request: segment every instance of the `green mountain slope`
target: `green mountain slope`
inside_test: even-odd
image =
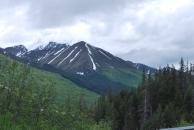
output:
[[[86,102],[91,103],[95,101],[98,97],[99,95],[93,92],[83,88],[77,85],[71,81],[62,77],[58,74],[53,73],[36,69],[35,70],[34,68],[32,73],[36,80],[41,83],[44,80],[48,80],[54,83],[55,87],[56,87],[57,97],[57,101],[61,103],[65,102],[67,98],[70,98],[72,102],[73,101],[78,101],[81,95],[82,96],[83,96],[86,101]]]
[[[74,102],[78,102],[81,96],[83,98],[86,103],[93,103],[99,96],[99,95],[93,92],[83,88],[77,85],[71,81],[62,77],[58,74],[53,73],[41,70],[34,68],[32,68],[32,74],[31,74],[34,79],[32,80],[36,80],[39,84],[45,84],[48,82],[52,82],[54,86],[56,89],[56,95],[57,103],[65,103],[67,99],[67,98]],[[10,61],[12,60],[2,55],[0,55],[0,62],[4,62],[6,60],[10,60]]]
[[[129,88],[133,87],[131,88],[136,88],[138,86],[142,79],[142,72],[141,72],[137,70],[128,68],[129,69],[121,68],[119,69],[118,67],[117,69],[108,67],[107,68],[103,68],[101,71],[103,75],[104,75],[109,79],[115,82],[117,82],[121,84],[129,87]]]

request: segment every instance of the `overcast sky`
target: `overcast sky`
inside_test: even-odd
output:
[[[172,64],[178,62],[181,56],[191,61],[194,61],[194,0],[0,0],[0,47],[13,46],[11,45],[23,44],[29,48],[33,48],[42,44],[52,41],[72,44],[72,43],[83,40],[95,46],[100,47],[110,52],[127,60],[129,60],[142,63],[156,67],[166,65],[167,63]]]

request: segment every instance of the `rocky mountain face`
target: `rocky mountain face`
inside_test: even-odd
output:
[[[22,45],[18,45],[18,46],[9,47],[4,49],[4,53],[8,53],[7,54],[15,56],[20,57],[28,52],[27,48],[26,47]]]
[[[42,60],[49,57],[47,56],[50,56],[50,53],[55,52],[59,52],[62,48],[65,48],[69,46],[65,44],[61,44],[54,42],[49,42],[49,44],[44,47],[41,46],[33,50],[27,52],[21,56],[21,58],[26,60],[27,61],[37,63],[41,63],[40,60]],[[54,53],[56,54],[58,53]]]
[[[141,81],[141,73],[144,69],[148,73],[154,73],[157,69],[141,64],[139,64],[124,60],[115,56],[108,52],[100,48],[95,47],[83,41],[81,41],[71,46],[67,44],[61,44],[54,42],[49,42],[49,44],[43,47],[39,47],[33,50],[29,51],[22,45],[11,47],[3,49],[0,49],[0,53],[8,55],[15,56],[18,60],[18,58],[28,63],[35,64],[42,68],[50,71],[54,71],[62,75],[67,78],[68,78],[84,87],[97,92],[102,93],[106,91],[109,86],[115,91],[123,89],[130,89],[137,86]]]
[[[86,43],[86,42],[81,41],[81,42],[75,44],[71,46],[68,46],[68,45],[55,49],[47,49],[46,51],[42,50],[45,52],[44,55],[40,55],[36,58],[36,62],[40,63],[41,64],[47,64],[66,71],[83,72],[83,73],[89,71],[97,71],[101,69],[101,68],[108,67],[114,68],[133,67],[125,61],[109,53],[102,49],[98,48]],[[24,57],[28,57],[28,55],[24,55]]]

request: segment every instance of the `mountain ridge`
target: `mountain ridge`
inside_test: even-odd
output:
[[[7,53],[17,57],[23,57],[23,58],[30,53],[34,53],[36,51],[48,51],[52,49],[58,49],[58,51],[54,54],[56,55],[60,53],[62,51],[63,47],[72,47],[69,44],[63,43],[64,44],[51,41],[47,44],[43,46],[44,45],[39,46],[36,48],[32,50],[28,50],[24,45],[18,45],[10,47],[2,48],[0,48],[0,51],[2,54],[4,50],[4,53]],[[152,74],[156,69],[155,68],[145,65],[141,63],[135,63],[127,60],[123,60],[122,58],[115,56],[113,56],[119,59],[121,59],[126,62],[128,62],[128,64],[138,69],[139,70],[143,71],[144,68],[146,72],[150,69]],[[95,46],[89,44],[84,41],[80,41],[72,45],[73,46],[77,46],[75,45],[81,44],[81,46],[87,45],[88,52],[91,54],[91,52],[88,46],[93,47]],[[103,49],[96,47],[95,48],[99,49],[100,53],[109,59],[111,58],[105,53],[108,53],[108,55],[112,55],[112,54],[108,52],[103,50]],[[42,55],[46,56],[46,55],[44,52]],[[41,58],[36,59],[39,61],[40,59]],[[53,62],[51,61],[50,61],[49,64]],[[74,58],[76,58],[75,56]]]
[[[56,43],[57,42],[49,42],[46,46],[32,50],[28,51],[21,46],[16,46],[7,48],[0,50],[4,54],[13,56],[17,59],[22,60],[29,64],[35,64],[41,68],[59,73],[65,77],[87,88],[96,92],[102,93],[106,91],[108,87],[112,87],[116,91],[124,89],[130,89],[138,86],[141,81],[141,74],[143,70],[148,73],[153,73],[157,70],[153,68],[142,64],[134,63],[130,61],[126,61],[102,49],[89,44],[83,41],[81,41],[72,45]],[[22,50],[18,50],[19,47]],[[10,49],[12,51],[6,51]],[[20,51],[20,55],[18,54]]]

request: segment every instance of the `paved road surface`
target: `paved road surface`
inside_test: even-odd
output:
[[[172,128],[168,128],[160,129],[161,130],[194,130],[194,126],[189,126],[187,127]]]

